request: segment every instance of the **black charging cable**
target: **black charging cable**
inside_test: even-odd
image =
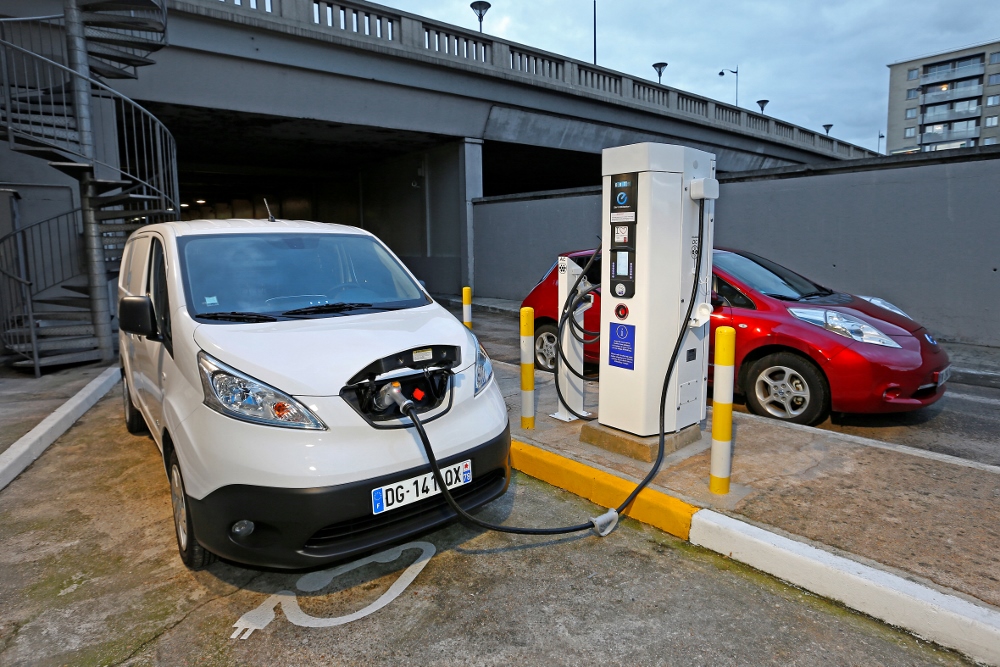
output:
[[[401,412],[409,418],[416,430],[438,485],[447,503],[458,516],[466,522],[481,528],[505,533],[535,535],[558,535],[593,530],[600,536],[605,536],[611,532],[617,523],[618,517],[628,508],[638,495],[653,479],[659,471],[665,452],[665,414],[667,394],[674,367],[688,329],[699,286],[703,256],[704,226],[704,200],[699,201],[699,213],[698,241],[692,289],[685,315],[671,355],[661,391],[659,417],[659,442],[657,458],[650,471],[618,508],[609,510],[599,517],[592,518],[589,522],[571,526],[551,528],[529,528],[505,526],[482,521],[465,511],[454,498],[447,486],[424,427],[416,413],[414,403],[402,395],[398,383],[393,383],[396,389],[389,394],[399,406]],[[573,293],[581,281],[578,277]],[[591,265],[596,252],[587,266]]]

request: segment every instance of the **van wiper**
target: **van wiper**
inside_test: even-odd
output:
[[[264,314],[252,312],[231,311],[229,312],[221,312],[199,313],[194,315],[194,317],[203,319],[235,321],[255,323],[266,322],[276,322],[277,318]]]
[[[338,303],[323,304],[295,309],[289,310],[282,313],[282,316],[289,316],[319,314],[336,313],[352,310],[375,308],[390,309],[374,305],[370,303],[354,302],[342,302]]]

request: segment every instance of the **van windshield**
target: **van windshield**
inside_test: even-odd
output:
[[[277,233],[256,234],[189,235],[178,239],[180,266],[190,315],[212,320],[247,321],[267,321],[281,317],[334,316],[421,306],[430,302],[421,289],[394,257],[375,239],[365,235]]]

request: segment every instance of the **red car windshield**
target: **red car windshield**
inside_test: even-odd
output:
[[[768,260],[750,253],[737,253],[721,251],[715,251],[713,258],[714,265],[733,276],[751,288],[767,296],[783,300],[796,301],[807,297],[831,294],[831,291],[783,267]]]

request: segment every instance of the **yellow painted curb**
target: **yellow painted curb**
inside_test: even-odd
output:
[[[564,457],[512,439],[511,454],[513,467],[526,474],[585,498],[604,507],[617,507],[635,489],[635,483],[585,465]],[[646,488],[636,498],[626,515],[686,540],[689,536],[692,516],[701,509],[661,492]]]

